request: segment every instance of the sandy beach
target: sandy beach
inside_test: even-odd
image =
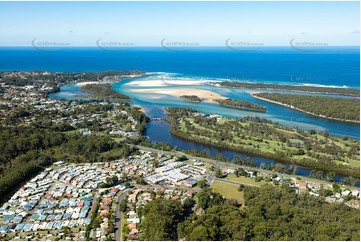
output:
[[[204,81],[195,80],[189,79],[190,80],[182,79],[184,80],[161,79],[158,79],[154,80],[150,80],[134,81],[130,82],[124,85],[131,86],[150,87],[164,86],[175,85],[196,85],[203,84],[206,82]]]
[[[91,81],[89,82],[80,82],[76,83],[76,85],[82,87],[80,86],[84,86],[90,84],[99,84],[102,82],[95,81]]]
[[[184,89],[176,88],[164,88],[160,89],[136,89],[132,90],[132,92],[143,93],[164,94],[179,97],[183,95],[195,95],[202,99],[206,99],[203,101],[207,102],[210,102],[215,103],[215,99],[226,99],[228,98],[224,97],[217,93],[208,90],[204,90],[188,88],[182,88]]]

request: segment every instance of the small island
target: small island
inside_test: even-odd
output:
[[[243,100],[225,99],[218,99],[214,100],[217,102],[221,105],[227,107],[235,108],[244,110],[248,111],[265,112],[266,112],[266,108],[263,106],[247,101]]]
[[[217,86],[226,87],[236,88],[255,89],[281,90],[296,91],[300,92],[317,93],[333,94],[349,96],[360,96],[360,90],[355,88],[332,87],[314,86],[287,85],[271,84],[258,83],[254,83],[235,81],[225,81],[223,82],[219,82],[211,83]]]
[[[252,93],[252,96],[261,100],[270,102],[290,108],[307,113],[308,114],[325,118],[349,122],[360,122],[360,100],[356,98],[340,98],[325,96],[314,96],[291,94],[269,93]]]
[[[130,101],[131,99],[129,96],[121,94],[113,90],[111,84],[86,84],[88,85],[81,86],[80,89],[82,92],[86,92],[90,94],[85,96],[89,97],[100,98],[100,99],[111,100],[126,101]]]
[[[192,102],[201,102],[201,100],[198,96],[194,95],[183,95],[179,97],[187,101]]]

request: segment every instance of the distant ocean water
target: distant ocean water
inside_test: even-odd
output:
[[[290,47],[265,47],[252,51],[244,52],[231,50],[225,47],[205,47],[183,51],[172,51],[158,47],[133,47],[129,49],[119,49],[105,50],[94,47],[72,47],[60,49],[41,50],[30,47],[0,47],[0,71],[19,70],[35,70],[80,72],[86,71],[123,70],[140,70],[150,72],[158,72],[177,73],[186,77],[226,79],[268,83],[278,83],[300,85],[315,85],[360,87],[360,52],[359,47],[327,47],[315,52],[306,52],[298,51]]]

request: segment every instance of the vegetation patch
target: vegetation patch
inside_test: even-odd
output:
[[[91,97],[93,97],[108,100],[124,100],[128,101],[132,99],[129,96],[121,94],[112,89],[112,85],[110,84],[88,84],[81,87],[80,88],[81,91],[86,92],[91,94]]]
[[[220,194],[228,199],[233,199],[237,200],[240,204],[244,204],[244,202],[243,193],[238,191],[238,187],[240,186],[234,184],[230,184],[225,182],[215,180],[215,181],[212,182],[211,187],[214,191],[220,193]]]
[[[250,111],[262,112],[266,112],[266,108],[263,106],[247,101],[243,100],[225,99],[216,99],[215,101],[219,103],[220,105],[228,107],[240,109]]]
[[[254,93],[253,96],[261,99],[285,106],[314,115],[322,117],[343,121],[360,122],[360,100],[352,98],[340,98],[324,96],[314,96],[302,95],[290,94],[268,93]]]
[[[181,108],[168,108],[169,119],[171,126],[171,133],[181,138],[227,150],[232,150],[252,155],[260,156],[282,162],[292,163],[297,166],[309,167],[313,169],[321,171],[320,176],[321,178],[323,171],[328,172],[328,176],[333,177],[335,173],[348,176],[352,176],[358,179],[359,177],[360,142],[347,137],[340,137],[332,136],[326,132],[320,132],[318,133],[314,130],[305,131],[281,125],[268,120],[257,117],[247,117],[239,119],[214,117],[202,114],[196,110]],[[241,163],[246,162],[246,161],[240,160]]]
[[[297,91],[315,93],[319,93],[336,94],[354,96],[360,96],[360,91],[359,89],[351,88],[337,88],[329,87],[307,86],[301,86],[289,85],[267,84],[258,83],[238,82],[234,82],[227,81],[223,82],[218,82],[213,84],[219,85],[225,87],[241,88],[252,89],[263,89],[282,90]]]
[[[184,95],[179,97],[187,101],[192,102],[201,102],[201,100],[198,96],[194,95]]]

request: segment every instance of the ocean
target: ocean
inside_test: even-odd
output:
[[[140,70],[150,72],[157,72],[176,73],[186,77],[228,79],[267,83],[277,83],[303,85],[315,85],[360,87],[360,54],[359,47],[327,47],[311,52],[300,51],[289,47],[265,47],[243,51],[232,50],[226,47],[202,47],[177,51],[156,47],[139,47],[102,49],[95,47],[77,47],[42,49],[30,47],[0,47],[0,71],[11,70],[39,70],[73,72],[114,70]]]

